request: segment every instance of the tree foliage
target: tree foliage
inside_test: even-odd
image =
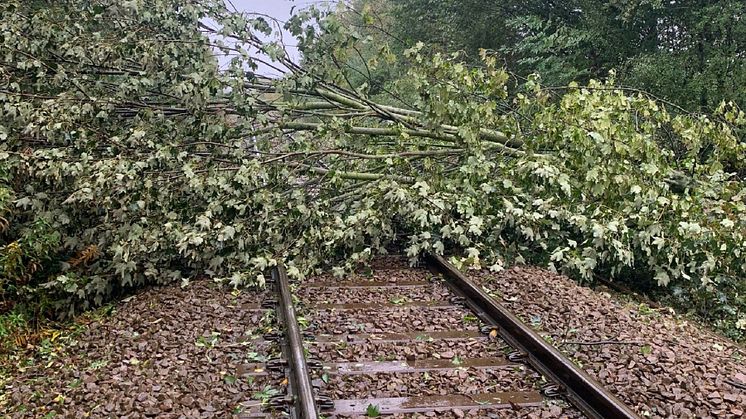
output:
[[[330,264],[338,274],[396,245],[414,259],[424,252],[451,253],[459,264],[499,269],[510,263],[534,261],[589,281],[595,273],[629,278],[651,286],[668,286],[679,301],[717,319],[736,335],[744,325],[746,191],[738,174],[744,167],[744,143],[737,133],[746,116],[732,104],[724,104],[712,115],[674,114],[650,96],[616,88],[613,80],[548,89],[532,77],[516,89],[495,56],[483,51],[478,67],[463,64],[459,54],[425,53],[422,43],[402,52],[401,60],[378,40],[362,35],[343,11],[327,16],[313,9],[299,13],[287,24],[304,52],[303,65],[294,65],[278,42],[260,41],[259,34],[269,32],[270,24],[260,15],[234,13],[220,1],[64,0],[51,6],[15,1],[0,6],[3,52],[0,70],[2,207],[1,287],[5,298],[46,298],[48,309],[67,310],[100,302],[131,287],[182,280],[201,273],[236,285],[262,284],[264,268],[282,261],[297,279]],[[381,84],[374,101],[366,71],[392,65],[408,69],[402,83]],[[267,79],[252,73],[259,59],[289,69],[282,79]],[[229,56],[227,68],[221,69],[215,53]],[[357,57],[358,65],[348,65],[353,51]]]
[[[619,82],[651,92],[691,110],[714,110],[721,101],[734,101],[742,107],[746,106],[743,100],[746,77],[746,3],[739,0],[711,1],[523,1],[491,2],[436,0],[406,0],[391,2],[393,11],[389,14],[395,34],[409,45],[419,41],[447,50],[465,50],[476,62],[478,49],[483,48],[500,52],[510,70],[524,76],[538,71],[546,84],[563,86],[572,81],[584,83],[593,78],[605,78],[609,70],[616,69]]]

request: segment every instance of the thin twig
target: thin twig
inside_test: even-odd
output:
[[[724,382],[738,388],[746,390],[746,384],[733,380],[729,379],[725,379]]]

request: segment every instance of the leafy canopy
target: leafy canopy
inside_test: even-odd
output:
[[[538,71],[547,85],[563,86],[572,81],[586,82],[590,79],[605,77],[610,70],[617,70],[619,83],[648,91],[690,110],[714,110],[721,101],[736,101],[743,109],[746,81],[746,2],[740,0],[698,1],[624,0],[600,1],[594,0],[572,1],[511,1],[489,2],[473,0],[401,0],[381,2],[363,1],[354,2],[361,11],[367,6],[371,12],[384,15],[393,33],[407,45],[421,41],[437,49],[446,51],[463,50],[476,62],[480,48],[498,51],[510,70],[524,77]]]

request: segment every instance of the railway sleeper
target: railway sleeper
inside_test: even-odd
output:
[[[506,392],[484,393],[469,395],[446,395],[424,396],[377,398],[334,400],[334,407],[323,412],[330,415],[347,415],[364,416],[369,406],[374,406],[381,415],[394,414],[422,413],[436,411],[444,411],[456,409],[464,410],[485,409],[513,409],[517,407],[534,407],[541,406],[545,398],[537,392]]]

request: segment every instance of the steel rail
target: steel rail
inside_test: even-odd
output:
[[[278,266],[272,269],[272,278],[276,281],[280,297],[279,304],[281,314],[285,329],[287,354],[290,371],[290,382],[292,386],[293,404],[295,416],[301,419],[315,419],[319,417],[309,372],[305,357],[302,336],[293,305],[288,278],[284,267]]]
[[[442,257],[437,255],[428,255],[427,260],[436,271],[443,274],[449,284],[466,299],[471,308],[486,320],[496,326],[499,334],[512,346],[526,354],[528,363],[555,383],[561,386],[570,402],[588,417],[602,419],[625,419],[640,418],[632,410],[595,380],[576,366],[558,350],[544,341],[542,337],[523,322]]]

